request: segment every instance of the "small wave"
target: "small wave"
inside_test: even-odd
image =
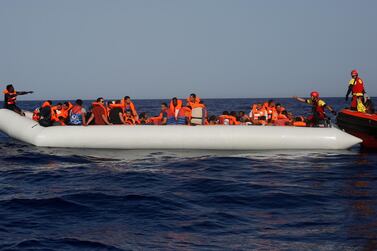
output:
[[[88,240],[84,240],[76,238],[61,238],[57,239],[43,238],[38,239],[30,239],[21,241],[17,243],[13,243],[0,246],[4,249],[9,250],[34,250],[38,249],[49,250],[75,250],[79,249],[90,250],[105,250],[116,251],[125,250],[111,245],[105,244],[99,241]]]

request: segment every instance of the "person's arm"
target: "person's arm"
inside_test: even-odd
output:
[[[120,121],[124,124],[126,124],[126,121],[124,120],[123,113],[121,112],[119,112],[118,115],[120,119]]]
[[[32,91],[18,91],[17,90],[16,95],[22,95],[31,94],[34,92]]]
[[[337,115],[337,113],[331,106],[327,105],[324,106],[334,115]]]
[[[345,100],[348,101],[348,97],[351,92],[352,92],[352,85],[349,85],[346,95]]]
[[[82,117],[82,123],[85,127],[87,125],[92,121],[89,119],[87,124],[86,122],[86,113],[84,112],[81,113]],[[94,116],[92,112],[91,117],[93,116],[94,119]]]
[[[293,98],[300,102],[305,103],[307,103],[306,99],[301,98],[296,96],[293,96]]]
[[[102,118],[107,125],[110,125],[111,124],[108,119],[106,115],[105,117],[105,114],[101,114]]]

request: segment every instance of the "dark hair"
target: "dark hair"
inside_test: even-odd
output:
[[[261,116],[260,115],[259,120],[266,120],[266,116]]]
[[[51,105],[52,105],[52,101],[50,100],[45,101],[47,102]]]
[[[168,106],[164,101],[163,103],[160,104],[164,106],[167,107],[168,107]]]
[[[96,101],[99,102],[101,102],[99,101],[104,99],[101,97],[99,97],[99,99],[98,97]]]
[[[288,112],[285,110],[281,112],[283,115],[288,115]]]
[[[75,103],[80,106],[82,106],[83,102],[81,99],[77,99]]]
[[[62,103],[61,104],[60,102],[55,105],[59,106],[60,105],[61,107]]]
[[[69,106],[69,102],[67,101],[63,103],[65,104],[63,105]]]
[[[229,112],[227,111],[223,111],[222,115],[229,115]]]
[[[130,99],[130,96],[125,96],[124,99]]]
[[[209,121],[217,121],[217,117],[214,115],[213,115],[209,117]]]
[[[303,122],[303,121],[302,117],[295,117],[294,121],[299,122]]]
[[[172,100],[177,100],[177,97],[173,97]]]
[[[268,99],[268,104],[270,104],[274,102],[273,98],[272,100],[271,98],[269,101]]]
[[[277,103],[276,106],[281,106],[281,104],[279,103]]]
[[[231,111],[230,114],[232,116],[237,117],[237,113],[235,111]]]
[[[8,84],[6,87],[7,90],[9,91],[10,88],[13,88],[13,85],[12,84]]]
[[[191,95],[190,93],[190,97],[196,98],[196,94],[192,93]]]

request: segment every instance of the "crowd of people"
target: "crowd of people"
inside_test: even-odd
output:
[[[298,101],[308,104],[312,107],[312,114],[306,118],[299,116],[295,116],[281,105],[272,100],[262,103],[256,103],[251,105],[250,112],[240,111],[225,111],[220,115],[215,115],[209,116],[206,105],[197,95],[193,93],[185,100],[181,100],[176,97],[172,98],[169,103],[161,103],[161,112],[156,116],[150,116],[150,114],[143,112],[138,114],[134,103],[128,95],[119,100],[105,102],[104,98],[100,97],[92,103],[88,111],[83,107],[83,102],[80,98],[73,104],[69,101],[62,103],[53,104],[50,100],[44,102],[41,107],[34,110],[33,119],[39,122],[39,124],[46,127],[56,125],[80,125],[84,126],[91,125],[193,125],[264,125],[287,126],[326,126],[328,123],[328,118],[325,111],[327,109],[336,116],[336,111],[321,99],[318,92],[313,91],[308,99],[293,97]],[[352,93],[352,100],[350,109],[362,112],[374,113],[373,106],[370,99],[365,99],[365,91],[363,81],[359,78],[357,70],[353,70],[351,74],[352,78],[349,82],[349,86],[346,98]],[[22,111],[16,104],[16,99],[18,95],[24,95],[34,92],[23,92],[15,91],[13,85],[8,85],[4,91],[4,107],[22,115],[25,115]]]

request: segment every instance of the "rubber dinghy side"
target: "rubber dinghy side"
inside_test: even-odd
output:
[[[37,146],[75,148],[122,149],[164,149],[179,150],[186,149],[219,150],[263,150],[298,149],[346,149],[361,142],[361,140],[336,128],[311,128],[267,126],[141,126],[112,125],[108,126],[56,126],[44,128],[34,121],[28,118],[20,116],[11,111],[0,109],[0,130],[14,138]]]

